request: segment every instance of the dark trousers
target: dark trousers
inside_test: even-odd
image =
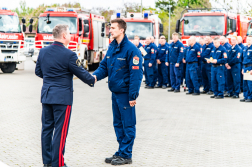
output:
[[[171,63],[169,64],[170,68],[170,73],[171,87],[175,89],[180,90],[180,86],[182,77],[182,70],[181,72],[182,67],[181,69],[182,64],[181,63],[179,67],[175,67],[175,64],[173,63]]]
[[[129,97],[128,93],[112,93],[112,100],[113,118],[113,122],[114,128],[119,145],[119,149],[118,150],[115,154],[116,156],[120,156],[123,158],[130,158],[132,157],[132,153],[133,145],[136,133],[136,127],[135,129],[136,122],[135,107],[131,107],[129,104]]]
[[[212,89],[214,93],[215,96],[219,96],[223,97],[223,95],[225,87],[225,67],[223,64],[222,66],[216,67],[212,67],[211,70],[211,81]]]
[[[192,92],[196,93],[200,93],[199,90],[200,86],[198,78],[198,64],[196,63],[192,63],[194,64],[187,64],[186,75],[186,82],[188,89],[189,93],[193,93]]]
[[[243,83],[243,91],[244,99],[248,100],[246,99],[248,99],[252,100],[252,81],[246,80],[244,80]],[[251,71],[252,69],[251,65],[250,67],[248,67],[244,68],[244,73],[246,73],[246,71]]]
[[[42,150],[42,154],[43,164],[52,164],[52,167],[59,167],[64,166],[64,160],[65,144],[69,126],[71,113],[71,106],[67,105],[46,104],[42,104],[42,131],[41,138]]]
[[[227,78],[228,92],[229,94],[239,96],[240,90],[240,80],[241,70],[240,63],[234,65],[231,67],[232,68],[227,70]]]
[[[165,66],[165,62],[161,62],[161,64],[158,64],[158,86],[163,86],[163,85],[167,86],[168,82],[168,69],[166,65]]]
[[[203,85],[204,89],[203,89],[205,92],[212,91],[211,84],[211,67],[212,65],[207,63],[203,63],[201,64],[202,68],[201,66],[202,70],[202,75]]]
[[[155,76],[156,64],[154,63],[153,62],[152,67],[149,67],[149,64],[150,60],[145,60],[144,63],[145,72],[146,84],[149,86],[154,87],[155,85]]]

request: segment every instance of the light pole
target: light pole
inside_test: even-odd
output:
[[[170,17],[171,9],[172,5],[168,5],[169,9],[169,25],[168,38],[168,43],[170,40]]]
[[[142,13],[142,0],[141,1],[141,15]]]

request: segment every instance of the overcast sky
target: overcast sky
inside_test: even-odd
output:
[[[78,2],[82,5],[80,6],[87,8],[85,9],[90,9],[93,7],[103,7],[107,8],[110,7],[110,9],[117,9],[117,8],[122,6],[124,3],[128,2],[141,3],[141,0],[41,0],[43,1],[37,0],[25,0],[28,7],[36,8],[37,7],[41,4],[43,3],[47,5],[49,5],[57,3],[61,4],[71,2]],[[9,9],[14,9],[17,7],[19,7],[19,2],[22,0],[0,0],[0,7],[6,7]],[[155,0],[142,0],[143,6],[148,6],[155,7]]]

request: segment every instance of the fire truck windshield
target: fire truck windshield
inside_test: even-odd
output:
[[[224,16],[185,16],[184,19],[184,35],[223,35],[224,27]]]
[[[252,35],[252,23],[250,22],[248,27],[247,34],[248,35]]]
[[[152,23],[140,22],[127,22],[127,25],[126,34],[129,39],[134,39],[135,34],[136,35],[140,37],[140,40],[144,40],[149,36],[153,36],[153,25]]]
[[[18,16],[10,15],[0,15],[0,32],[5,33],[21,33],[21,29],[20,27],[19,20]]]
[[[52,22],[49,24],[47,24],[47,18],[45,17],[41,17],[39,18],[38,29],[38,33],[43,33],[52,34],[52,31],[54,27],[58,24],[65,24],[69,26],[69,30],[71,34],[76,34],[77,32],[77,18],[75,17],[49,17],[49,20]]]

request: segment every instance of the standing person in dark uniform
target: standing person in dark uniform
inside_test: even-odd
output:
[[[142,64],[142,56],[138,48],[130,42],[125,34],[126,28],[126,22],[121,19],[115,19],[111,21],[111,27],[110,32],[114,39],[114,40],[111,44],[110,50],[108,50],[106,55],[101,62],[99,68],[92,74],[96,76],[98,81],[108,76],[109,80],[108,85],[112,95],[113,123],[118,143],[119,143],[119,148],[112,157],[104,159],[106,163],[110,163],[113,165],[117,165],[132,164],[132,153],[133,145],[136,134],[136,117],[135,110],[136,100],[139,95],[139,92],[143,75]]]
[[[137,46],[136,44],[137,48],[143,47],[144,46],[140,43],[140,39],[139,36],[135,35],[134,38],[134,40],[138,42]]]
[[[213,94],[211,86],[211,68],[212,64],[208,64],[205,58],[210,59],[211,55],[211,52],[214,48],[213,41],[212,43],[212,38],[210,36],[206,36],[205,39],[206,43],[203,46],[201,56],[201,67],[202,71],[203,87],[203,92],[201,93],[211,95]]]
[[[156,83],[155,81],[154,74],[156,67],[156,56],[155,47],[151,42],[151,41],[150,37],[147,37],[146,40],[145,51],[146,49],[147,54],[144,58],[144,63],[145,75],[146,85],[148,86],[144,87],[148,89],[153,89]]]
[[[168,63],[169,65],[168,61],[169,54],[166,56],[168,56],[166,60],[167,60],[166,62],[167,66],[166,64],[168,71],[168,83],[167,88],[171,87],[170,75],[170,71],[169,67]],[[170,43],[166,42],[166,44],[169,50],[168,53],[170,52],[171,48]],[[170,41],[171,43],[171,40]]]
[[[245,48],[245,47],[242,42],[243,42],[243,40],[241,36],[239,36],[237,37],[238,43],[238,44],[241,48],[242,49],[241,60],[241,70],[242,72],[242,68],[243,64],[242,66],[243,58],[243,51]],[[242,93],[243,91],[243,76],[241,73],[240,77],[241,75],[241,80],[240,87]]]
[[[168,71],[167,67],[165,63],[168,56],[169,49],[167,45],[166,46],[166,41],[164,36],[161,36],[159,42],[160,40],[160,44],[158,48],[157,55],[156,60],[157,58],[158,70],[158,86],[157,84],[156,88],[163,88],[163,89],[167,88],[168,80]]]
[[[240,82],[241,68],[240,63],[241,65],[241,54],[242,50],[237,43],[237,38],[236,36],[232,36],[231,39],[232,48],[228,56],[227,62],[225,66],[226,66],[227,70],[227,79],[228,91],[226,95],[223,96],[226,97],[239,98],[240,88]]]
[[[184,48],[183,44],[179,41],[179,34],[175,32],[175,33],[172,34],[173,41],[171,44],[171,49],[169,54],[169,58],[170,74],[171,84],[172,88],[167,91],[169,92],[173,92],[175,93],[180,92],[180,87],[182,76],[181,65],[182,67],[182,61],[184,54]]]
[[[80,61],[75,53],[64,47],[69,44],[70,36],[69,29],[67,25],[57,25],[53,30],[53,36],[55,40],[52,45],[46,47],[41,49],[36,64],[35,74],[39,77],[43,78],[43,84],[41,93],[42,113],[42,132],[41,136],[42,144],[42,156],[44,167],[68,167],[64,162],[65,143],[68,131],[73,100],[73,75],[75,75],[85,83],[89,85],[89,86],[93,86],[95,82],[95,78],[86,71],[82,66]]]
[[[220,39],[217,37],[215,37],[214,40],[214,45],[215,47],[213,51],[212,49],[212,55],[213,61],[208,60],[207,63],[212,63],[211,76],[211,83],[214,94],[211,98],[219,99],[223,99],[224,97],[225,81],[224,74],[225,70],[225,66],[227,59],[227,52],[225,48],[221,45],[220,44]]]
[[[252,76],[252,37],[250,34],[247,38],[247,46],[244,47],[243,54],[243,63],[242,74],[249,72]],[[243,94],[244,98],[239,101],[241,102],[252,102],[252,81],[248,80],[244,80],[243,83]]]
[[[156,85],[158,78],[158,66],[156,62],[154,69],[154,79],[155,85]],[[156,56],[157,54],[158,47],[155,43],[155,39],[152,35],[150,38],[151,40],[152,46],[153,44],[155,51]]]
[[[196,95],[200,95],[200,90],[199,92],[200,86],[198,79],[198,68],[200,56],[201,52],[200,49],[196,43],[196,39],[195,36],[191,36],[188,42],[189,42],[189,46],[188,51],[186,55],[186,62],[187,66],[186,73],[186,82],[188,89],[188,93],[185,93],[189,95],[189,94]]]

